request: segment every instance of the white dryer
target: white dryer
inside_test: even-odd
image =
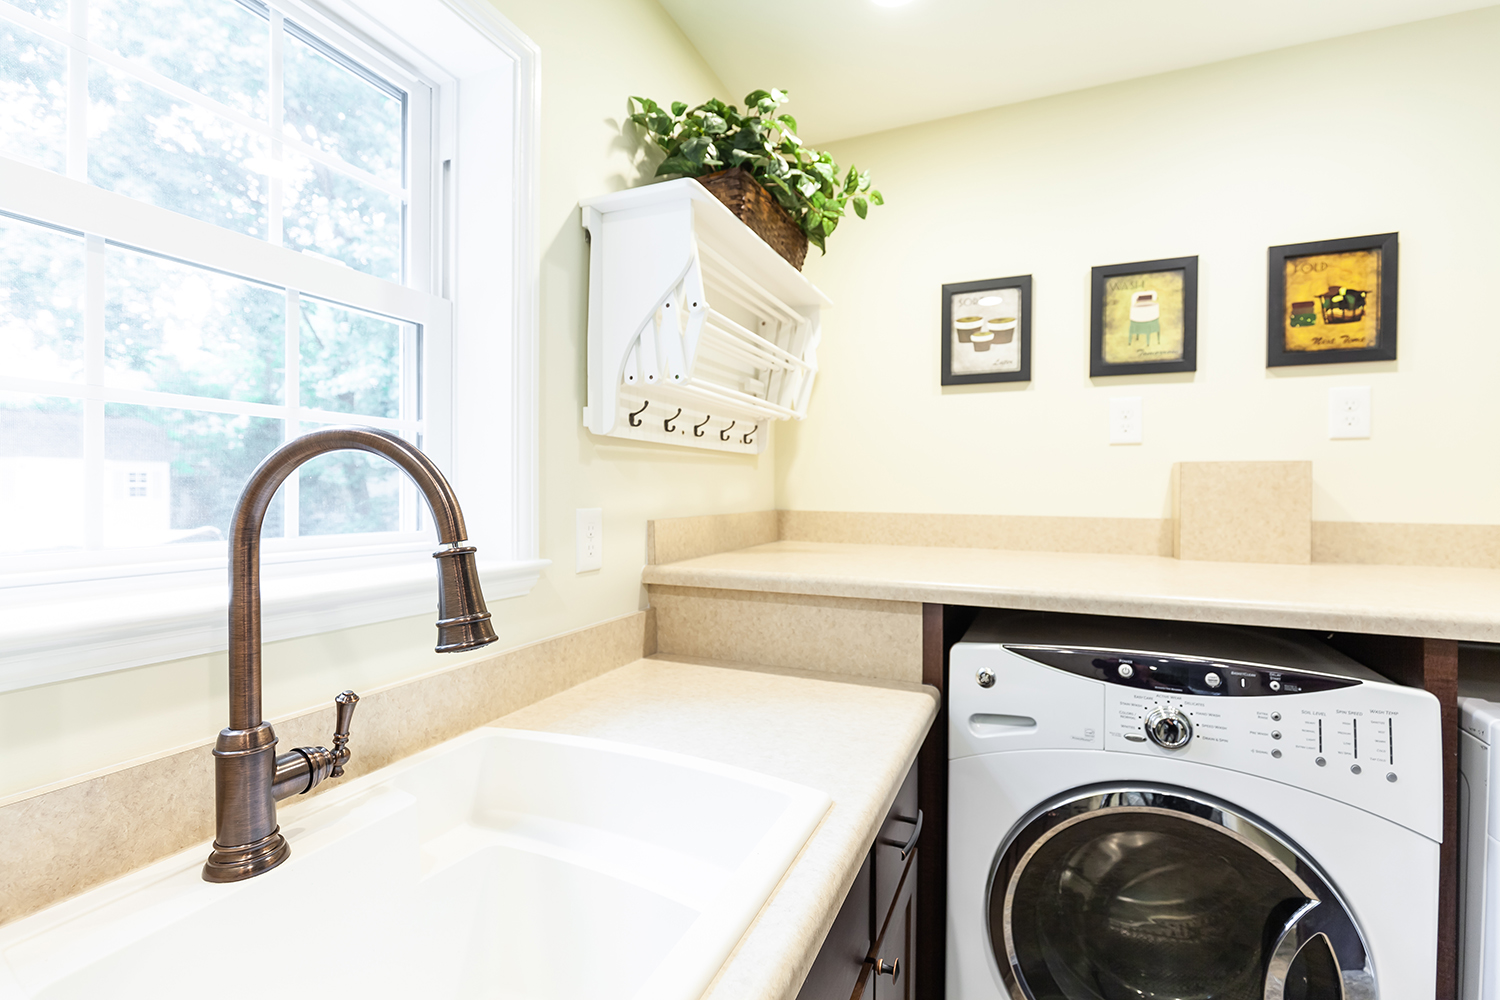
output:
[[[947,997],[958,1000],[1432,1000],[1435,991],[1439,856],[1442,822],[1440,708],[1431,693],[1393,684],[1328,647],[1293,634],[1183,623],[1027,613],[985,613],[952,650],[949,680],[949,797]]]
[[[1477,697],[1460,697],[1459,874],[1459,1000],[1500,1000],[1500,893],[1500,768],[1496,757],[1500,752],[1500,703]]]

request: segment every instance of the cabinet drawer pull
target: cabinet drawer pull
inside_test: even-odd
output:
[[[881,841],[889,846],[900,847],[900,860],[905,861],[915,849],[921,834],[923,826],[923,813],[919,808],[915,820],[905,817],[897,817],[902,822],[914,822],[914,828],[909,838],[904,845],[899,841],[885,838]]]

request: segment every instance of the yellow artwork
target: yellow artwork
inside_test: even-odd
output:
[[[1102,314],[1102,357],[1107,365],[1179,361],[1184,358],[1185,337],[1184,316],[1184,273],[1181,269],[1115,276],[1104,279]]]
[[[1303,352],[1372,348],[1378,346],[1381,258],[1379,248],[1346,252],[1290,257],[1284,261],[1285,312],[1282,318],[1285,352]]]

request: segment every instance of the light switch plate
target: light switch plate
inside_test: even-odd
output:
[[[582,573],[602,569],[602,508],[581,508],[576,510],[576,573]]]
[[[1141,397],[1116,397],[1110,399],[1109,444],[1143,444],[1143,401]]]
[[[1330,439],[1361,439],[1371,437],[1371,389],[1367,386],[1333,388],[1329,390],[1328,409],[1328,431]]]

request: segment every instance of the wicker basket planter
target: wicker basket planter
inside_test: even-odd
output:
[[[753,231],[796,269],[801,271],[808,249],[808,240],[797,224],[775,199],[742,168],[737,167],[696,178],[698,182],[713,194]]]

